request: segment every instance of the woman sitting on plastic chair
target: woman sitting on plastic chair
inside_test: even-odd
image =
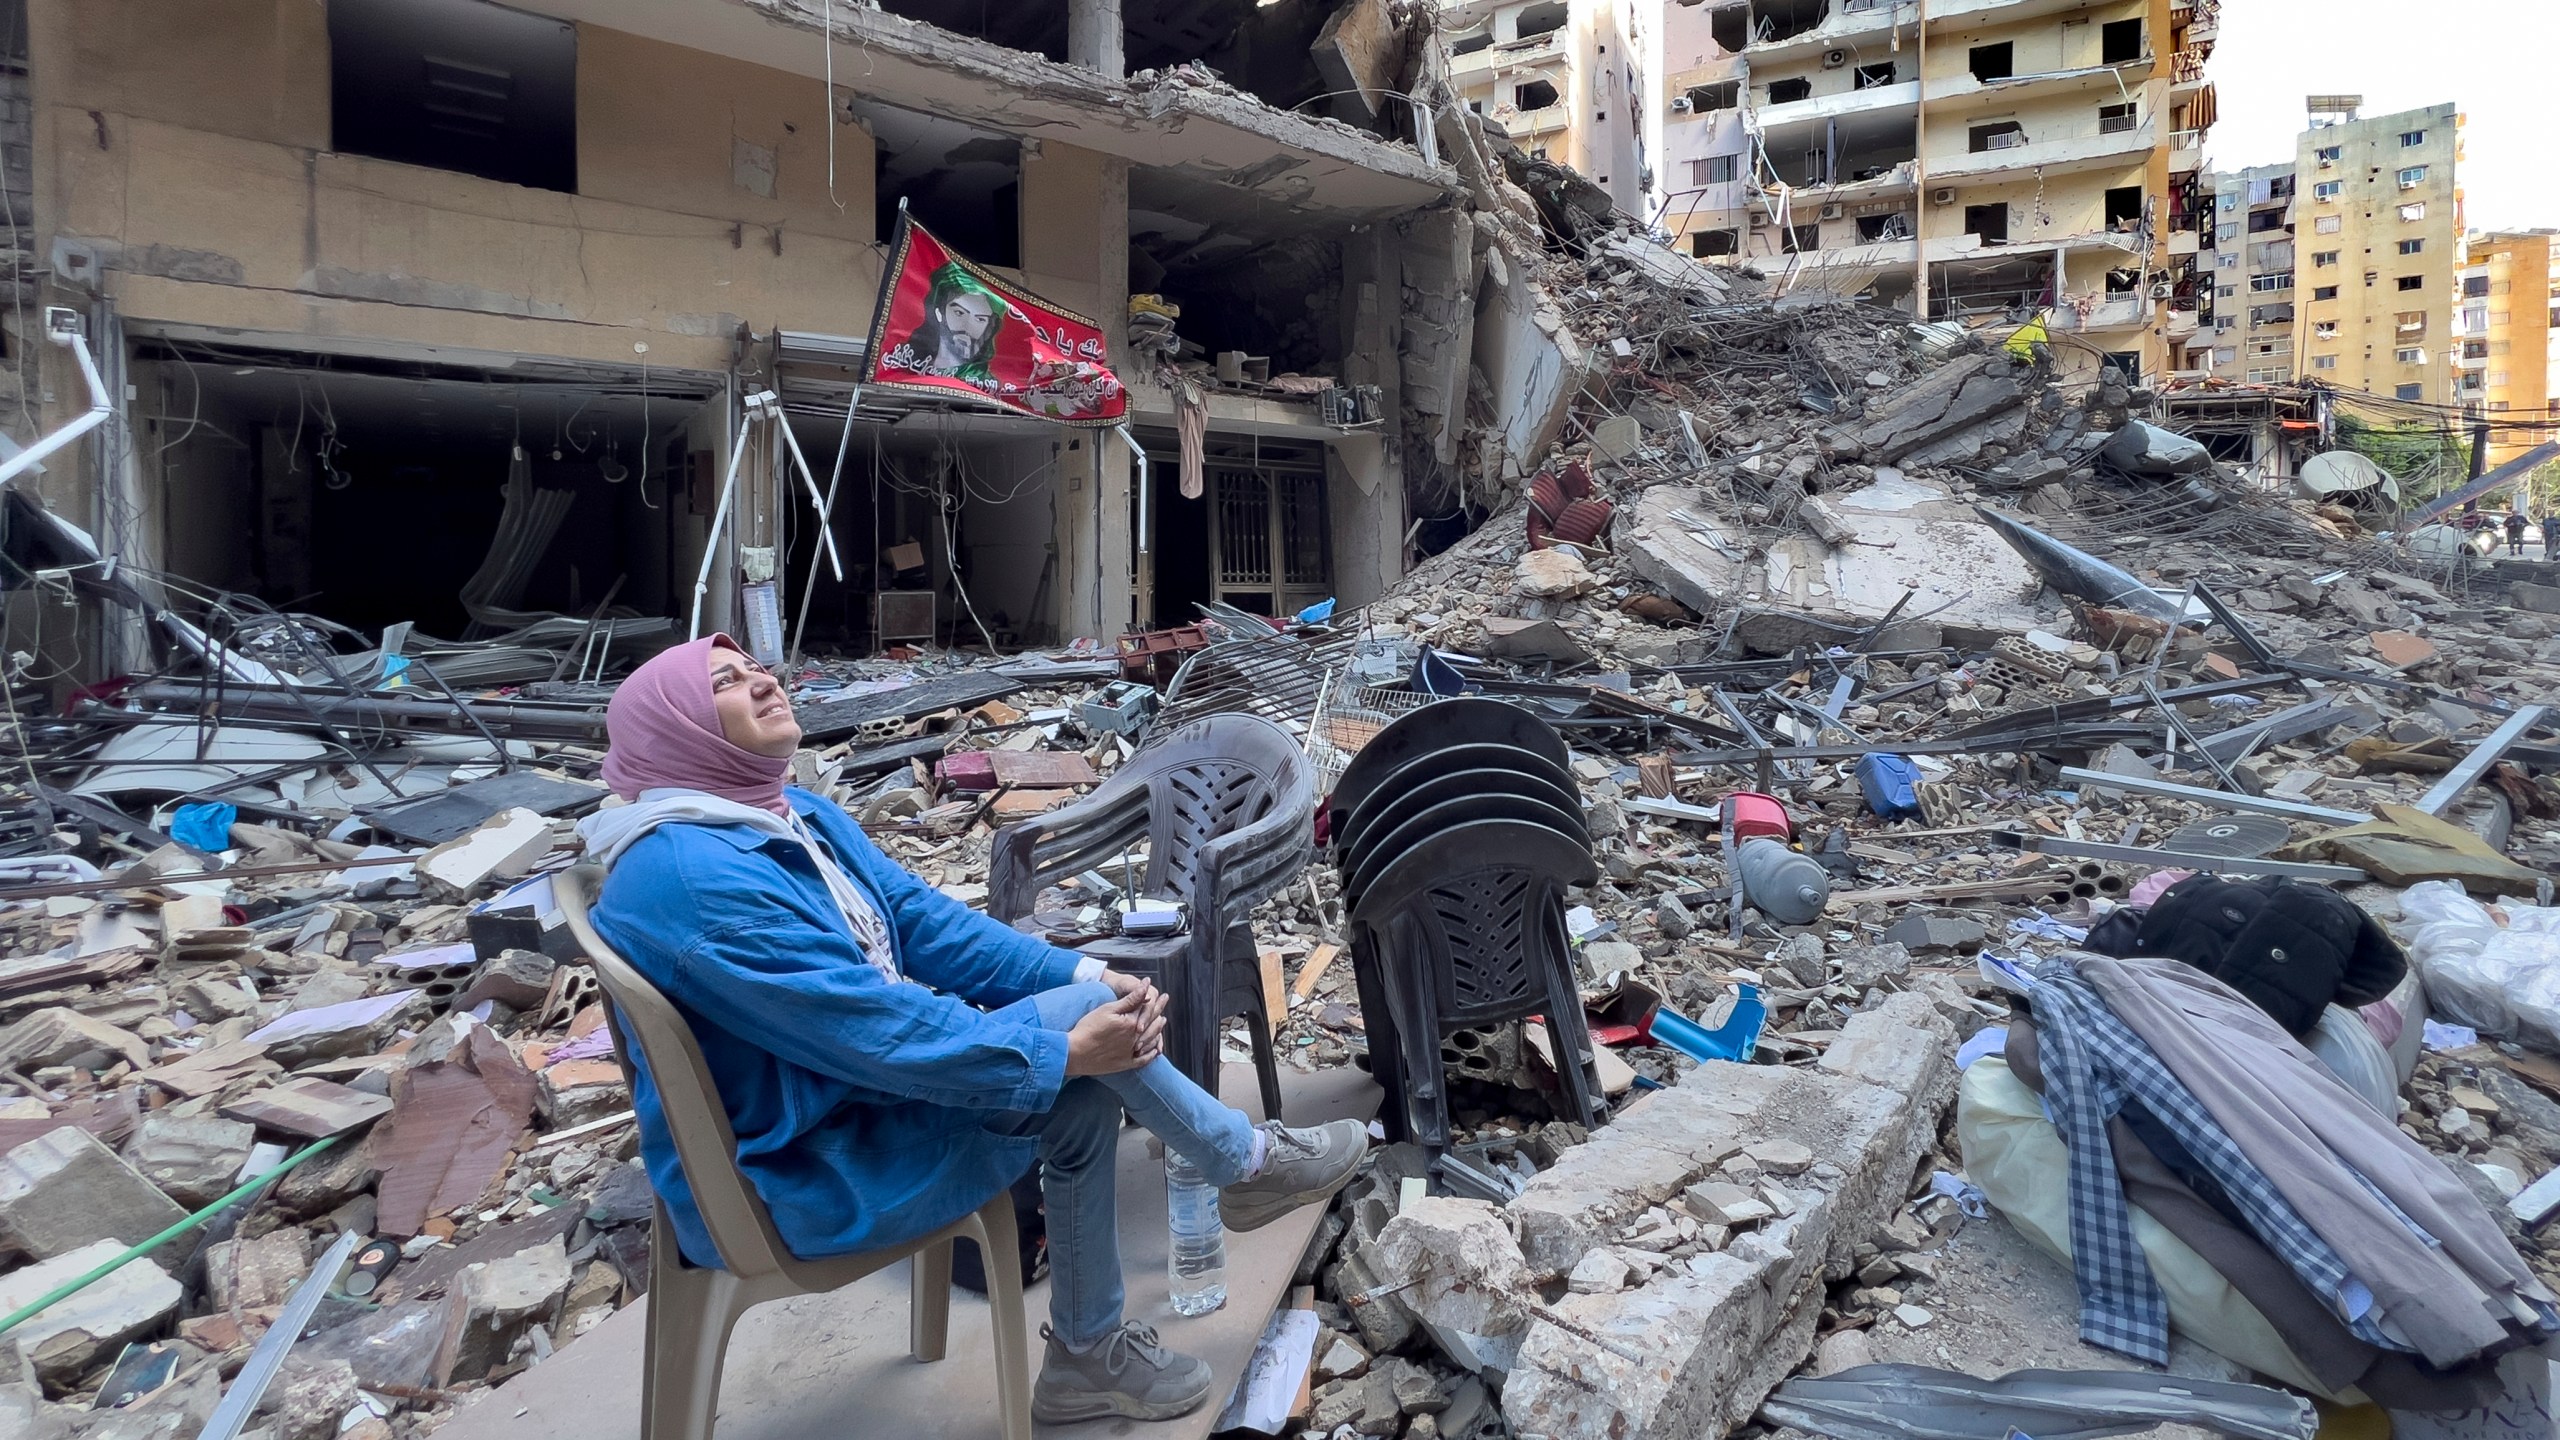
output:
[[[1142,981],[1009,929],[925,885],[883,854],[836,805],[783,783],[801,733],[781,684],[722,635],[660,653],[620,686],[609,705],[605,780],[623,801],[581,824],[591,855],[610,868],[592,918],[600,934],[658,987],[690,1023],[738,1136],[738,1160],[792,1251],[808,1259],[911,1241],[972,1212],[1040,1158],[1052,1262],[1051,1318],[1032,1411],[1045,1424],[1114,1415],[1153,1420],[1187,1413],[1212,1396],[1208,1364],[1163,1347],[1150,1326],[1124,1319],[1113,1177],[1123,1110],[1220,1183],[1227,1228],[1249,1231],[1346,1184],[1368,1143],[1357,1120],[1304,1129],[1252,1124],[1179,1073],[1161,1054],[1167,997]],[[644,1159],[691,1264],[718,1264],[644,1068],[633,1080]]]

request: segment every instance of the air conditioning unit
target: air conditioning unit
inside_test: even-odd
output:
[[[1691,113],[1693,107],[1691,101],[1687,95],[1671,98],[1669,106],[1672,113],[1679,114]]]
[[[2164,301],[2171,299],[2174,293],[2174,286],[2170,281],[2155,282],[2150,288],[2149,295],[2153,300]]]
[[[1931,190],[1931,203],[1938,206],[1952,206],[1957,200],[1957,191],[1951,187],[1942,187]]]
[[[1840,203],[1829,203],[1821,206],[1818,218],[1822,220],[1836,220],[1842,218],[1844,211],[1844,206]]]
[[[1826,52],[1823,58],[1824,68],[1839,68],[1848,64],[1851,57],[1850,52],[1844,48],[1836,48]]]

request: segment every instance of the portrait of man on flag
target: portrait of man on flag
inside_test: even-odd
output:
[[[988,400],[1012,410],[1071,425],[1110,426],[1123,421],[1127,394],[1107,362],[1107,341],[1098,325],[1014,286],[952,251],[901,209],[862,371],[865,386]]]

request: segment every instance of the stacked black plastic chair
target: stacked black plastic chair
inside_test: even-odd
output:
[[[1282,1117],[1272,1029],[1286,1017],[1268,1015],[1249,921],[1252,909],[1298,875],[1313,857],[1314,777],[1299,742],[1278,726],[1254,715],[1226,714],[1198,720],[1153,737],[1100,788],[1076,803],[1006,828],[994,837],[990,859],[989,914],[1012,924],[1026,918],[1041,888],[1134,853],[1143,843],[1147,857],[1138,893],[1183,902],[1189,911],[1188,933],[1163,938],[1113,937],[1082,949],[1121,971],[1154,979],[1171,997],[1165,1052],[1179,1070],[1215,1094],[1219,1085],[1219,1026],[1226,1015],[1246,1016],[1265,1111],[1270,1118]]]
[[[1523,709],[1497,701],[1462,697],[1426,705],[1383,729],[1356,754],[1330,798],[1330,820],[1373,1071],[1387,1094],[1380,1116],[1392,1139],[1413,1139],[1439,1154],[1449,1145],[1450,1116],[1439,1042],[1455,1030],[1543,1015],[1556,1061],[1563,1113],[1588,1125],[1600,1122],[1604,1105],[1565,923],[1565,891],[1598,878],[1566,746],[1554,729]]]

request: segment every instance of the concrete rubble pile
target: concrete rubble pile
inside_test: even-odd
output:
[[[2152,398],[2113,373],[2065,384],[2046,355],[2012,354],[1838,301],[1774,299],[1750,272],[1696,267],[1591,223],[1539,279],[1591,366],[1546,451],[1500,512],[1367,610],[1361,648],[1385,676],[1424,652],[1567,727],[1603,877],[1571,920],[1595,1034],[1637,994],[1719,1030],[1751,989],[1770,1012],[1748,1065],[1693,1059],[1634,1035],[1616,1119],[1593,1133],[1551,1118],[1552,1080],[1515,1030],[1460,1034],[1442,1047],[1463,1151],[1511,1177],[1509,1199],[1417,1198],[1420,1152],[1394,1146],[1344,1199],[1300,1267],[1324,1324],[1301,1436],[1686,1436],[1757,1432],[1760,1401],[1787,1374],[1890,1360],[1971,1370],[2126,1368],[2126,1360],[2073,1339],[2079,1307],[2068,1267],[2029,1246],[1966,1185],[1950,1113],[1957,1045],[2008,1014],[1975,956],[2050,957],[2154,875],[2212,866],[2328,880],[2392,925],[2403,886],[2451,876],[2479,895],[2544,896],[2560,863],[2560,753],[2544,703],[2560,693],[2560,628],[2498,571],[2423,569],[2351,512],[2251,490],[2183,437],[2141,420]],[[2403,1124],[2496,1200],[2560,1166],[2560,1064],[2509,1045],[2428,1055],[2406,1097]],[[1783,800],[1798,848],[1831,870],[1821,913],[1793,924],[1736,895],[1717,825],[1736,790]],[[1283,1046],[1300,1066],[1359,1059],[1362,1016],[1326,932],[1281,942],[1314,955]],[[1917,767],[1914,803],[1887,819],[1856,773],[1870,753]],[[2182,1339],[2171,1368],[2200,1378],[2249,1379],[2246,1369]],[[2091,593],[2082,560],[2132,570],[2132,587]],[[2548,1279],[2554,1258],[2528,1235],[2524,1255]]]

